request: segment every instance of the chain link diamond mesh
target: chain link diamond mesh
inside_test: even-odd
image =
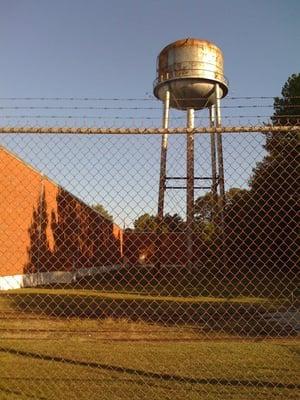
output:
[[[296,399],[299,388],[299,283],[297,279],[299,254],[298,238],[299,124],[286,119],[277,131],[269,132],[266,124],[249,114],[246,128],[225,119],[222,129],[225,182],[225,204],[221,211],[219,198],[212,197],[209,178],[206,189],[195,189],[194,218],[191,237],[187,238],[185,191],[166,189],[164,219],[157,219],[157,205],[161,135],[155,133],[157,121],[148,121],[145,127],[149,132],[129,134],[146,122],[131,119],[126,132],[117,131],[124,120],[100,124],[111,129],[111,133],[93,134],[56,132],[47,134],[22,125],[23,119],[15,115],[13,121],[1,128],[0,145],[0,338],[0,399],[231,399]],[[167,166],[169,176],[185,177],[186,137],[184,128],[170,135]],[[211,176],[210,133],[195,133],[195,175],[202,178]],[[188,242],[192,239],[192,253],[188,252]],[[171,128],[183,126],[180,119]],[[203,118],[195,127],[207,124]]]

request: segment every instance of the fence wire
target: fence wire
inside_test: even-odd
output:
[[[250,119],[246,125],[227,123],[226,114],[221,128],[209,130],[201,116],[194,130],[195,156],[194,222],[188,228],[186,220],[186,190],[165,188],[164,218],[157,218],[161,133],[157,121],[142,121],[126,126],[124,114],[115,125],[84,125],[80,115],[77,127],[67,121],[62,125],[41,124],[36,115],[26,115],[29,124],[17,123],[18,114],[9,123],[2,106],[0,120],[0,321],[0,399],[7,399],[249,399],[296,399],[299,388],[299,334],[300,324],[298,271],[299,251],[298,235],[299,137],[300,124],[295,115],[290,119],[283,115],[276,120],[253,117],[253,106],[250,114],[241,116]],[[166,173],[174,186],[185,187],[186,171],[186,131],[180,118],[170,128]],[[223,146],[225,197],[213,191],[211,164],[211,134],[222,134]],[[19,101],[14,111],[19,112],[21,99],[3,99]],[[270,102],[268,97],[250,100]]]

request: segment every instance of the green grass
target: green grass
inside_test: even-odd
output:
[[[127,300],[144,301],[142,300],[161,302],[192,303],[232,303],[255,304],[259,304],[272,305],[276,304],[276,300],[267,298],[245,296],[241,297],[229,297],[225,298],[223,297],[201,296],[185,297],[179,296],[168,296],[150,295],[128,292],[107,292],[92,290],[68,289],[27,288],[25,289],[18,289],[9,291],[8,296],[10,297],[14,296],[37,295],[44,296],[42,295],[53,296],[57,295],[66,296],[66,295],[71,296],[92,297],[96,299]]]
[[[116,320],[124,319],[133,322],[138,321],[172,327],[192,326],[205,334],[243,336],[279,336],[294,335],[293,327],[287,325],[283,327],[275,322],[263,320],[260,315],[277,309],[284,304],[285,300],[277,300],[259,297],[238,297],[232,298],[196,296],[192,297],[174,296],[164,296],[123,292],[107,292],[91,290],[73,289],[30,289],[14,290],[4,293],[0,297],[0,312],[3,307],[20,313],[59,318],[72,318],[106,320],[110,318]]]
[[[109,400],[126,399],[194,399],[213,400],[218,399],[255,400],[271,400],[275,399],[290,400],[297,398],[297,375],[299,368],[297,361],[298,348],[295,343],[284,342],[280,343],[267,343],[205,342],[185,343],[117,342],[113,343],[74,337],[68,340],[63,339],[36,341],[1,340],[0,353],[1,372],[0,385],[0,399],[25,399],[29,398],[56,399],[105,399]]]
[[[297,378],[299,370],[299,344],[293,336],[288,336],[290,340],[278,338],[278,332],[273,331],[275,340],[248,341],[247,338],[258,338],[260,333],[255,318],[257,311],[277,310],[285,302],[261,297],[239,297],[235,298],[164,296],[129,293],[103,292],[90,290],[60,289],[24,289],[0,293],[0,399],[87,400],[149,400],[201,399],[206,400],[296,400],[299,388]],[[205,324],[196,315],[206,316],[207,320]],[[209,324],[218,318],[220,322],[217,326]],[[240,328],[242,321],[245,326],[238,332],[235,322]]]

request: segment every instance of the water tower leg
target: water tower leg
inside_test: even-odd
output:
[[[159,187],[158,206],[158,216],[159,220],[163,220],[164,210],[164,197],[165,193],[166,171],[167,154],[168,140],[168,134],[164,133],[162,136],[161,148],[160,171]],[[169,121],[169,114],[170,92],[166,91],[163,110],[163,125],[162,123],[164,129],[168,129]]]
[[[212,181],[212,191],[211,189],[212,195],[212,222],[216,222],[216,218],[218,214],[218,205],[217,184],[217,173],[216,152],[216,141],[215,134],[213,131],[210,135],[211,153],[211,159]],[[210,127],[215,127],[215,107],[213,104],[209,109],[210,123]]]
[[[222,135],[221,133],[217,133],[216,138],[217,136],[217,143],[218,165],[219,184],[220,196],[221,219],[222,221],[223,219],[223,211],[225,204],[225,190],[224,175],[223,154]],[[216,103],[215,107],[216,123],[216,127],[220,127],[221,125],[221,113],[220,100],[221,96],[219,84],[217,83],[215,87],[215,91]]]
[[[193,233],[194,211],[194,132],[188,132],[187,135],[187,251],[188,265],[192,267],[193,245]],[[190,108],[187,111],[187,128],[194,129],[194,109]]]
[[[223,269],[223,272],[226,273],[228,266],[228,262],[226,249],[225,242],[226,241],[225,234],[224,215],[225,201],[226,203],[225,194],[224,167],[223,162],[223,155],[222,134],[217,132],[217,143],[218,163],[219,185],[220,194],[219,201],[219,213],[218,220],[220,229],[221,237],[221,243],[220,248],[222,256],[220,260],[221,261],[220,268]],[[216,126],[219,127],[221,126],[221,117],[220,100],[221,96],[219,84],[216,84],[215,90],[216,100]]]

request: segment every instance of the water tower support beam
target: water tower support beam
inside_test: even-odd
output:
[[[159,220],[162,220],[164,215],[164,197],[165,193],[166,175],[167,150],[168,146],[168,134],[164,133],[162,136],[161,148],[160,171],[159,189],[158,206],[158,216]],[[169,116],[170,96],[170,92],[171,91],[167,90],[165,95],[163,111],[163,118],[162,125],[163,129],[168,129],[169,125]]]
[[[187,253],[188,263],[191,267],[192,262],[193,250],[193,233],[194,211],[194,132],[192,131],[187,133]],[[194,129],[194,109],[190,107],[187,111],[187,128]]]
[[[211,131],[210,135],[211,153],[211,159],[212,181],[212,185],[211,189],[212,195],[212,203],[213,201],[212,208],[212,219],[213,223],[215,221],[218,214],[218,206],[217,185],[217,171],[216,150],[216,140],[215,133]],[[209,107],[210,127],[215,127],[215,106],[213,105]]]
[[[219,184],[220,196],[221,220],[222,218],[223,211],[225,204],[225,189],[224,174],[223,153],[222,136],[221,132],[216,134],[217,139],[217,143],[218,165]],[[216,127],[220,127],[221,125],[221,113],[220,100],[221,98],[220,87],[218,83],[215,86],[215,99],[216,97],[215,111]]]

